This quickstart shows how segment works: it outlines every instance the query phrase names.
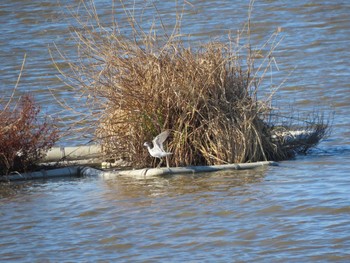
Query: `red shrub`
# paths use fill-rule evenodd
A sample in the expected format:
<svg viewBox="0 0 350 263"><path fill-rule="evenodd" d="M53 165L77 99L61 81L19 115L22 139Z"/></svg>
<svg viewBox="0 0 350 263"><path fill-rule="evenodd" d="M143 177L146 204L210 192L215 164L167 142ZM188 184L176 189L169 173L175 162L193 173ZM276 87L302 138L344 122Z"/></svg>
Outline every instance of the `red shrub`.
<svg viewBox="0 0 350 263"><path fill-rule="evenodd" d="M21 172L29 169L33 169L38 162L44 155L54 144L58 138L58 129L45 118L44 120L39 120L38 115L40 111L40 107L36 105L33 98L28 95L24 95L19 101L17 106L12 109L7 108L0 110L0 174L7 174L12 171L16 171Z"/></svg>

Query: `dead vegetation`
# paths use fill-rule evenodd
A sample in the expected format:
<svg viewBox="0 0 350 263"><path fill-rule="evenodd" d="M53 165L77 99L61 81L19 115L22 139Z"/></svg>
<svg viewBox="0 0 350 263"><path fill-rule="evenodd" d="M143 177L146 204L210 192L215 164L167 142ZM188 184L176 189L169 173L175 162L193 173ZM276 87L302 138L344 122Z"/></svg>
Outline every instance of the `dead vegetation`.
<svg viewBox="0 0 350 263"><path fill-rule="evenodd" d="M40 106L36 104L33 97L29 94L21 95L18 99L14 99L15 92L18 86L24 67L26 57L25 55L23 61L19 75L11 97L7 99L0 97L0 175L6 175L12 172L25 172L34 169L45 154L54 144L58 139L58 130L54 124L49 120L48 116L44 117L39 116L40 110Z"/></svg>
<svg viewBox="0 0 350 263"><path fill-rule="evenodd" d="M187 41L189 37L181 34L181 14L177 14L178 19L171 34L164 27L160 18L149 28L145 29L134 13L124 7L124 11L127 18L123 23L118 23L115 16L112 28L104 26L99 18L93 2L85 1L84 17L74 12L77 24L72 27L72 35L77 43L79 60L71 61L57 48L58 55L64 58L70 67L70 72L64 71L57 65L65 80L74 88L88 97L100 113L97 119L96 137L102 144L107 158L128 160L134 167L148 166L152 161L142 144L167 128L173 132L168 142L167 150L173 153L169 164L173 166L194 165L206 165L267 160L282 160L292 157L299 149L305 150L314 145L324 136L327 126L323 121L302 127L314 132L312 143L304 143L302 147L296 142L289 145L274 124L269 121L274 110L270 107L274 92L262 101L258 99L257 93L267 70L274 61L272 54L278 43L278 32L274 33L261 50L252 50L249 42L250 32L250 23L233 39L230 35L227 42L210 41L206 43L192 46ZM259 58L261 64L255 69L255 58Z"/></svg>
<svg viewBox="0 0 350 263"><path fill-rule="evenodd" d="M21 172L30 170L34 168L45 154L54 144L58 138L58 130L47 119L43 120L40 120L38 115L40 111L40 107L36 105L33 98L28 95L23 95L12 109L9 105L0 110L0 174L7 174L12 171Z"/></svg>

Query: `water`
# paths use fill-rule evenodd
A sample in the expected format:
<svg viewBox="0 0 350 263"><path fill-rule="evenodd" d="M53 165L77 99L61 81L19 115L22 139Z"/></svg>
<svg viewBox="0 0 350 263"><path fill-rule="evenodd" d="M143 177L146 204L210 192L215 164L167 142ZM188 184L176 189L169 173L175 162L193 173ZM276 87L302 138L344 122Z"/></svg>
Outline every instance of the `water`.
<svg viewBox="0 0 350 263"><path fill-rule="evenodd" d="M313 262L350 262L350 178L350 83L350 56L348 45L350 38L350 3L346 1L323 1L319 3L300 1L256 1L253 12L253 45L257 46L279 27L284 38L277 48L275 55L280 71L275 70L267 82L277 85L293 70L287 81L278 91L278 104L281 108L291 103L304 110L319 108L334 112L332 134L308 155L280 163L280 167L270 167L253 171L231 172L142 180L123 178L104 180L97 178L84 178L69 180L38 181L2 187L0 191L0 259L10 262L110 261L127 262L174 262L183 261L206 262ZM1 39L0 44L0 82L2 95L9 96L16 81L23 56L27 53L26 65L17 93L32 92L47 113L54 114L61 110L47 88L53 89L59 98L65 99L70 105L78 105L77 110L85 111L81 98L58 80L46 46L54 42L73 53L68 30L69 22L61 17L61 8L56 2L44 1L40 2L3 0L0 4ZM193 7L188 7L183 24L188 31L192 31L196 41L204 41L210 37L223 39L228 30L236 31L246 21L248 1L192 1ZM169 15L172 1L157 1L160 11ZM63 111L64 120L68 123L79 117L68 111ZM100 0L97 7L107 16L110 12L108 5ZM171 24L171 16L164 21ZM59 143L72 143L68 139Z"/></svg>

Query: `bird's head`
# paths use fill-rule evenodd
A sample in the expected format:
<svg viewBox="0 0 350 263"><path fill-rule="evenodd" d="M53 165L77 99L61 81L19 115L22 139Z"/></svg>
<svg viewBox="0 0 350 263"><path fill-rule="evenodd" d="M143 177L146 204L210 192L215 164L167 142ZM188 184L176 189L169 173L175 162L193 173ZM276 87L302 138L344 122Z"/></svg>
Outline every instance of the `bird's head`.
<svg viewBox="0 0 350 263"><path fill-rule="evenodd" d="M148 147L149 147L150 149L151 145L149 142L145 142L143 145L143 146Z"/></svg>

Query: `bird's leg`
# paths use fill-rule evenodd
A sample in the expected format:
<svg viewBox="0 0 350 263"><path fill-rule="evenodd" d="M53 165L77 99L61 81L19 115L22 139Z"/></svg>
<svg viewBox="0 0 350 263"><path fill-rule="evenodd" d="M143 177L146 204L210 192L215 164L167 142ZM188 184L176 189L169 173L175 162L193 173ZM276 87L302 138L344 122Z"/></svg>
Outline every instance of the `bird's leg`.
<svg viewBox="0 0 350 263"><path fill-rule="evenodd" d="M157 167L158 168L159 168L163 161L161 157L160 159L159 157L160 161Z"/></svg>
<svg viewBox="0 0 350 263"><path fill-rule="evenodd" d="M170 167L169 164L168 156L166 156L166 163L168 169Z"/></svg>

